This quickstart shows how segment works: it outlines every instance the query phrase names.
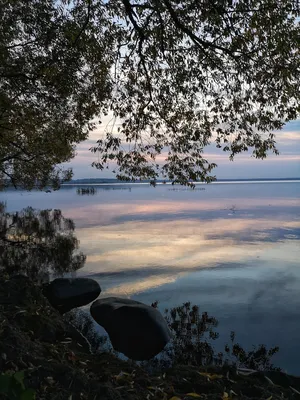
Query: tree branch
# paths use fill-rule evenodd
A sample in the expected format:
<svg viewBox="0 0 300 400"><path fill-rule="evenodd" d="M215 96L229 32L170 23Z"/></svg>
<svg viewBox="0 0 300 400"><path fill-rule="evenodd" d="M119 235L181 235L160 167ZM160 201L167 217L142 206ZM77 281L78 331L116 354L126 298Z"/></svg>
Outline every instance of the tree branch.
<svg viewBox="0 0 300 400"><path fill-rule="evenodd" d="M84 31L87 27L89 23L91 14L91 0L89 0L88 3L87 17L85 22L79 32L77 36L74 41L74 45L76 45L80 37Z"/></svg>
<svg viewBox="0 0 300 400"><path fill-rule="evenodd" d="M21 43L17 43L9 46L4 47L9 50L10 49L12 49L16 47L21 47L26 46L30 44L32 44L38 41L37 37L36 39Z"/></svg>
<svg viewBox="0 0 300 400"><path fill-rule="evenodd" d="M7 156L1 159L0 160L0 164L4 164L2 163L12 160L17 157L21 154L23 153L20 152L18 153L16 153L12 155Z"/></svg>
<svg viewBox="0 0 300 400"><path fill-rule="evenodd" d="M4 175L8 176L8 177L12 183L15 189L17 189L17 187L14 177L6 171L2 169L0 169L0 173L1 171Z"/></svg>
<svg viewBox="0 0 300 400"><path fill-rule="evenodd" d="M211 42L201 39L196 35L189 29L180 21L169 0L163 0L163 2L169 12L170 15L173 21L177 28L181 30L188 35L193 42L197 45L202 47L202 51L204 47L205 49L212 48L216 50L219 50L225 53L235 59L238 57L233 52L226 48L222 46L217 45Z"/></svg>

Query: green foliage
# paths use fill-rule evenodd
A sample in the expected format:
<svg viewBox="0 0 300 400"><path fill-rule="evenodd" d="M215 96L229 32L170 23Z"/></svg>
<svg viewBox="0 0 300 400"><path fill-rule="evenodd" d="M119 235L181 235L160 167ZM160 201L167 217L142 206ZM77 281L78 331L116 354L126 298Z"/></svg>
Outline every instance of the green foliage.
<svg viewBox="0 0 300 400"><path fill-rule="evenodd" d="M205 147L211 143L228 154L231 159L238 153L249 151L255 158L265 158L268 152L277 152L273 130L281 129L285 122L296 119L300 110L300 81L299 24L297 4L291 0L245 0L231 1L227 0L205 1L142 0L137 2L127 0L111 0L106 3L106 7L116 13L124 23L121 28L123 37L119 45L120 51L115 68L114 84L117 88L111 108L118 123L118 131L109 130L93 150L99 152L99 161L93 165L101 169L108 163L117 164L116 171L120 180L147 178L154 182L160 175L174 182L192 185L191 181L199 180L209 182L214 179L212 172L215 166L203 154Z"/></svg>
<svg viewBox="0 0 300 400"><path fill-rule="evenodd" d="M24 381L24 371L19 371L17 372L5 373L0 375L0 394L4 395L6 399L13 400L36 400L35 393L32 389L25 388Z"/></svg>
<svg viewBox="0 0 300 400"><path fill-rule="evenodd" d="M24 273L33 279L47 279L50 272L59 275L68 272L75 271L83 266L85 261L85 256L80 252L78 252L79 243L77 239L74 235L74 222L70 219L64 218L60 210L36 210L29 207L19 212L10 213L6 211L5 205L0 203L0 268L9 274Z"/></svg>
<svg viewBox="0 0 300 400"><path fill-rule="evenodd" d="M58 166L74 157L74 145L87 138L88 132L96 127L100 118L109 112L117 129L108 129L93 148L99 157L93 165L100 169L112 165L119 179L125 180L148 179L155 182L159 175L179 183L192 185L191 181L210 181L214 179L212 172L215 165L204 157L203 151L210 142L227 152L232 160L237 153L250 151L255 158L265 158L269 152L278 153L273 131L281 129L285 122L298 118L300 109L299 30L298 8L295 0L237 0L198 1L148 0L133 1L127 0L38 0L26 1L3 1L0 6L0 179L2 187L11 184L28 189L50 185L58 189L61 180L71 179L71 171Z"/></svg>
<svg viewBox="0 0 300 400"><path fill-rule="evenodd" d="M106 111L102 100L109 98L110 86L109 71L112 60L110 48L114 37L114 27L109 28L109 20L103 18L100 10L93 12L93 23L89 23L90 5L87 1L74 2L49 0L35 0L27 1L18 0L1 2L0 7L0 181L3 187L9 184L31 190L35 185L42 189L48 185L58 188L61 181L70 179L72 175L71 170L56 166L71 159L74 155L74 145L87 138L89 130L94 127L93 117Z"/></svg>

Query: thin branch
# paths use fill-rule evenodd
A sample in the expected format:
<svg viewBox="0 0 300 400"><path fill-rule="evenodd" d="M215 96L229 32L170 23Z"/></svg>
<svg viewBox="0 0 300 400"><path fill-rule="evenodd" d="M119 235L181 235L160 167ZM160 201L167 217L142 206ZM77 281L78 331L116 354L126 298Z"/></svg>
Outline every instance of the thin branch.
<svg viewBox="0 0 300 400"><path fill-rule="evenodd" d="M14 159L20 155L21 154L23 153L20 152L18 153L16 153L12 155L7 156L1 159L0 160L0 164L4 164L3 163Z"/></svg>
<svg viewBox="0 0 300 400"><path fill-rule="evenodd" d="M74 45L76 45L80 37L83 33L87 27L89 23L91 14L91 0L89 0L88 3L87 17L85 22L79 32L77 36L74 41Z"/></svg>
<svg viewBox="0 0 300 400"><path fill-rule="evenodd" d="M9 50L17 47L21 47L26 46L30 44L32 44L38 41L37 37L36 39L21 43L17 43L9 46L4 47Z"/></svg>
<svg viewBox="0 0 300 400"><path fill-rule="evenodd" d="M0 169L0 173L1 172L9 178L15 189L17 189L17 185L13 176L6 171L2 169Z"/></svg>
<svg viewBox="0 0 300 400"><path fill-rule="evenodd" d="M140 36L144 38L144 33L140 26L137 23L134 17L136 16L134 11L133 10L129 0L122 0L123 4L124 4L125 10L131 22L135 29L140 35Z"/></svg>
<svg viewBox="0 0 300 400"><path fill-rule="evenodd" d="M189 29L180 21L169 0L163 0L163 2L168 10L171 17L176 26L190 37L190 38L196 45L200 46L205 49L212 48L216 50L219 50L225 53L235 59L238 57L233 52L226 48L222 46L217 45L211 42L201 39L196 35Z"/></svg>

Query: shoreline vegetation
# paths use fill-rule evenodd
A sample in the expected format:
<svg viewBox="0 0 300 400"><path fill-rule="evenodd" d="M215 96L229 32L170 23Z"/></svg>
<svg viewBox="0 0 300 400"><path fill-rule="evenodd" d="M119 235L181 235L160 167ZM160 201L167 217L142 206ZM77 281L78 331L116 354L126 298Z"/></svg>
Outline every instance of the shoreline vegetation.
<svg viewBox="0 0 300 400"><path fill-rule="evenodd" d="M300 378L290 376L271 367L270 360L271 353L265 353L266 367L271 369L263 371L242 368L243 363L205 363L201 365L193 360L195 348L182 347L181 338L177 336L177 344L183 351L178 353L179 358L166 366L124 361L118 358L111 352L103 352L103 342L97 350L87 342L85 335L92 341L87 332L92 332L85 318L81 325L71 321L69 313L64 317L52 307L42 293L41 286L22 275L11 277L1 272L0 303L1 322L0 337L0 364L1 368L0 383L1 399L77 400L81 399L102 400L124 399L133 400L169 400L202 399L209 400L262 399L267 400L298 399L300 395ZM199 310L187 303L178 308L166 311L166 315L174 331L178 333L179 322L178 315L183 321L188 313L194 319ZM202 341L204 331L214 337L215 320L203 312L199 322L202 327L196 334L200 340L184 342L189 346L206 344ZM233 353L234 344L228 352ZM76 316L85 314L74 312Z"/></svg>

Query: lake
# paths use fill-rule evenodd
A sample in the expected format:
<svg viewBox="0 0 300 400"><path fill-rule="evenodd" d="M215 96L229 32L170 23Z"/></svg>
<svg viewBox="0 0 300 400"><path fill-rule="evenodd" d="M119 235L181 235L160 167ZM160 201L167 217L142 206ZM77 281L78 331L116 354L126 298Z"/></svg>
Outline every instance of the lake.
<svg viewBox="0 0 300 400"><path fill-rule="evenodd" d="M102 289L102 296L126 296L149 304L158 299L160 310L190 301L218 319L220 338L214 344L221 350L225 342L229 341L230 330L235 330L238 343L250 349L253 344L279 345L280 351L273 361L288 372L300 375L300 245L300 181L287 182L283 181L267 182L237 182L197 185L195 191L180 186L162 185L153 188L148 185L133 184L96 186L96 195L77 195L76 186L65 186L59 191L50 193L9 191L0 194L0 201L6 201L8 210L13 211L29 206L36 208L57 208L62 210L65 217L73 218L76 225L76 234L80 241L81 250L87 255L86 266L76 274L91 277L99 281Z"/></svg>

